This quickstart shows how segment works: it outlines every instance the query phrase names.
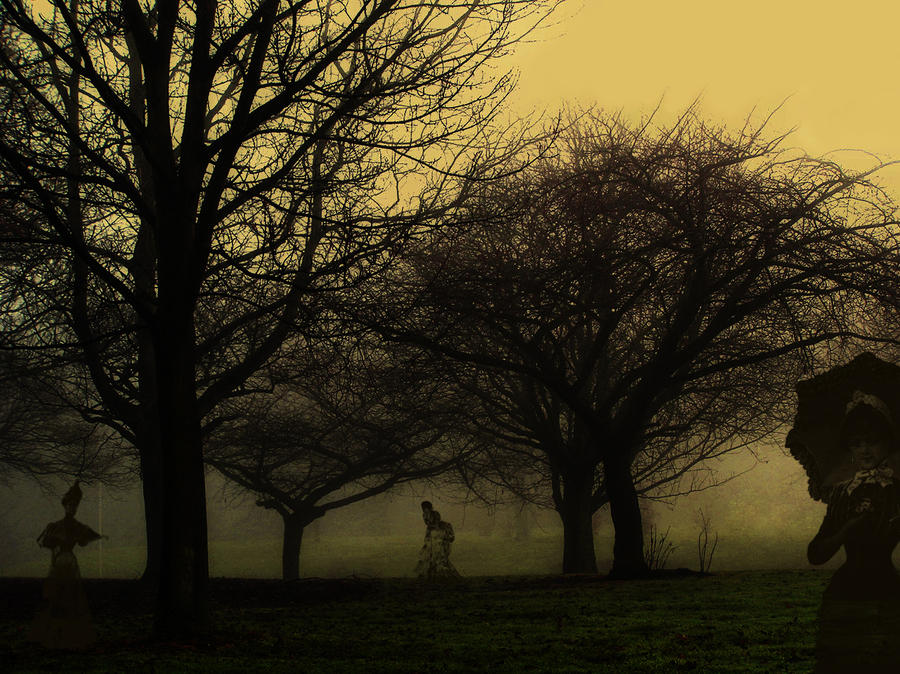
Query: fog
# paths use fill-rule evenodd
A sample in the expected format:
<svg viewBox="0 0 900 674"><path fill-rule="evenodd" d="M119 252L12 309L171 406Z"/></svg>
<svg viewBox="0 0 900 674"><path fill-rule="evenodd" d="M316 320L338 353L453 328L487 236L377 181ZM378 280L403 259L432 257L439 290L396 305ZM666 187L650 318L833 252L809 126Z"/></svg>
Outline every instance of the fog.
<svg viewBox="0 0 900 674"><path fill-rule="evenodd" d="M411 576L424 532L419 502L427 498L454 527L457 536L450 559L463 575L553 574L561 571L562 529L556 513L528 506L491 508L463 501L462 494L428 485L419 485L330 512L305 530L299 570L306 577L368 576L373 577ZM780 450L772 449L760 454L760 463L747 453L730 456L716 466L720 476L739 474L725 484L680 498L671 503L644 503L645 531L652 523L675 547L666 568L698 568L699 509L710 519L710 533L719 537L711 571L775 568L810 568L805 556L806 545L817 531L826 506L809 498L805 473L798 463ZM256 506L252 497L236 491L212 472L207 481L211 576L280 577L281 521L279 515ZM139 488L115 491L95 485L83 485L84 497L76 517L110 538L76 551L84 577L139 577L144 565L143 510ZM6 545L0 548L0 576L45 576L50 554L34 541L46 523L63 517L59 499L70 483L58 481L42 489L32 481L19 480L0 487L0 521ZM607 509L596 516L596 547L599 570L604 573L611 566L613 537ZM843 550L825 567L834 568L843 562Z"/></svg>

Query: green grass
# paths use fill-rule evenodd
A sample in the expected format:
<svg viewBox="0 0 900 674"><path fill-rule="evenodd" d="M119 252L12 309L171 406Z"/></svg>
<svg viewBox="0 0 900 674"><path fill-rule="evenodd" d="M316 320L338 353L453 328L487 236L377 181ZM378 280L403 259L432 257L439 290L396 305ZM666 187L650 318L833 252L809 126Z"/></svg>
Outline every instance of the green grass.
<svg viewBox="0 0 900 674"><path fill-rule="evenodd" d="M291 598L277 596L280 585L270 585L276 599L243 605L232 595L215 600L215 636L206 642L186 644L154 644L146 639L152 621L146 607L94 608L100 642L85 654L55 654L23 641L27 620L3 618L0 627L0 669L7 671L256 672L677 672L773 672L810 671L812 667L816 609L829 574L818 571L728 572L730 573L639 581L610 581L573 577L479 577L444 586L429 586L406 578L349 583L359 590L328 595L303 595L316 585L294 584Z"/></svg>

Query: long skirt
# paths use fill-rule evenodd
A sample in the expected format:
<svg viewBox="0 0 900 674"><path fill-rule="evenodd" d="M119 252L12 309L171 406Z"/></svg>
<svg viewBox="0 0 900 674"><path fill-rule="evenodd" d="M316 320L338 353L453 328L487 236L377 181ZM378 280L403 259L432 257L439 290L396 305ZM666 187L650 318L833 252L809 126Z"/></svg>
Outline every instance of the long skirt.
<svg viewBox="0 0 900 674"><path fill-rule="evenodd" d="M77 562L72 552L61 552L56 558L44 583L43 590L43 604L36 615L27 638L49 648L70 650L86 648L96 640L96 633L92 624L90 612L82 584Z"/></svg>
<svg viewBox="0 0 900 674"><path fill-rule="evenodd" d="M896 599L886 600L857 600L830 598L826 596L819 611L819 629L816 644L816 667L814 671L818 673L900 673L900 603Z"/></svg>
<svg viewBox="0 0 900 674"><path fill-rule="evenodd" d="M433 529L426 533L425 539L419 554L419 559L415 571L417 577L431 580L457 578L461 576L449 560L450 550L452 542L441 529Z"/></svg>

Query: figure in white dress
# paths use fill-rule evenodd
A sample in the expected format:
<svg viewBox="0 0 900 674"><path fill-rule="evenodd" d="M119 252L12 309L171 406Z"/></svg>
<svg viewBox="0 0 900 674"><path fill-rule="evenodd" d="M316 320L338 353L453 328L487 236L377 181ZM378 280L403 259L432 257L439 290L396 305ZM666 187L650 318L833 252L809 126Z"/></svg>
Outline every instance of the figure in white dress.
<svg viewBox="0 0 900 674"><path fill-rule="evenodd" d="M426 529L424 542L419 555L419 559L416 569L416 575L421 578L432 580L444 578L458 578L459 574L449 560L452 543L455 537L452 525L448 522L442 521L439 512L435 510L429 501L423 501L421 505Z"/></svg>

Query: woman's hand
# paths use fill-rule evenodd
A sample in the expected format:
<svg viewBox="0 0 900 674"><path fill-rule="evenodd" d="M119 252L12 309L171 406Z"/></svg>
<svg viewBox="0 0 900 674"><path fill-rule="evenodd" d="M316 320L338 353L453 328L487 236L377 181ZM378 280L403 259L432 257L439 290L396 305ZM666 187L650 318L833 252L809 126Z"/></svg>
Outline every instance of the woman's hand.
<svg viewBox="0 0 900 674"><path fill-rule="evenodd" d="M869 498L862 498L856 505L854 510L857 514L861 514L874 512L875 509L871 499Z"/></svg>
<svg viewBox="0 0 900 674"><path fill-rule="evenodd" d="M895 516L888 520L889 528L890 535L897 538L900 538L900 514L895 515Z"/></svg>
<svg viewBox="0 0 900 674"><path fill-rule="evenodd" d="M820 532L811 542L808 547L807 554L809 562L814 565L822 564L830 560L843 544L865 526L866 521L871 519L871 512L865 512L850 519L833 534L829 536L823 536Z"/></svg>
<svg viewBox="0 0 900 674"><path fill-rule="evenodd" d="M871 511L863 511L862 513L852 518L837 532L842 535L845 540L847 536L861 529L866 521L872 520Z"/></svg>

